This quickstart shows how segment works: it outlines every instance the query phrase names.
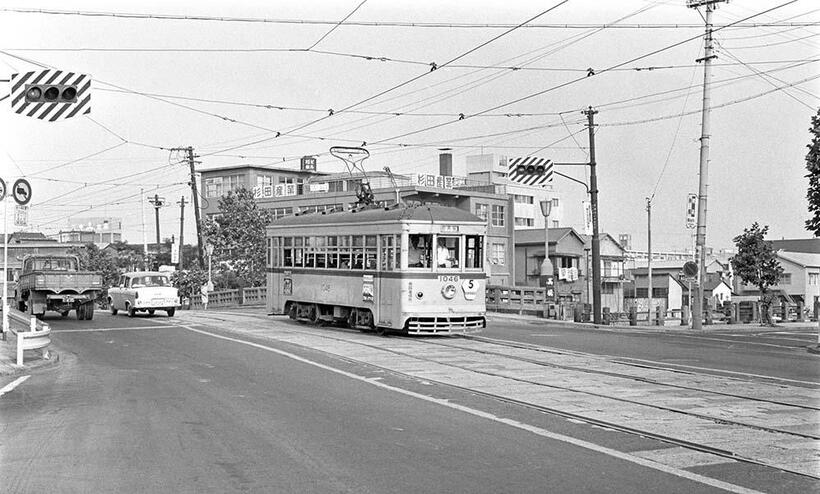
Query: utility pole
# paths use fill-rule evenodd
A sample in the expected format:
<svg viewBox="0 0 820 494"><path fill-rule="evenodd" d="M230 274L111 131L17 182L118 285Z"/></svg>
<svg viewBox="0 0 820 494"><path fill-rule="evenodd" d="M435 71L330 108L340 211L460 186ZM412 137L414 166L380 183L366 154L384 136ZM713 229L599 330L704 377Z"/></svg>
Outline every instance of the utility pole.
<svg viewBox="0 0 820 494"><path fill-rule="evenodd" d="M600 247L598 208L598 194L594 137L594 115L599 113L590 106L583 113L587 115L588 121L589 143L590 188L590 197L593 227L592 244L593 300L593 318L595 324L602 324L601 303L601 270Z"/></svg>
<svg viewBox="0 0 820 494"><path fill-rule="evenodd" d="M705 18L704 57L695 61L703 61L704 65L703 99L702 106L702 125L699 168L699 177L696 249L698 258L698 283L696 289L696 295L693 301L692 316L693 330L702 330L703 304L705 272L705 261L707 194L707 188L710 136L710 95L711 61L717 56L713 54L712 21L712 14L717 4L726 0L687 0L687 6L691 8L705 7Z"/></svg>
<svg viewBox="0 0 820 494"><path fill-rule="evenodd" d="M182 271L183 267L183 257L184 235L184 215L185 205L186 201L183 195L178 203L180 206L180 228L179 241L178 264L178 270Z"/></svg>
<svg viewBox="0 0 820 494"><path fill-rule="evenodd" d="M651 232L651 198L646 198L647 224L648 226L647 230L648 252L648 321L651 321L652 315L653 282L652 275L652 255Z"/></svg>
<svg viewBox="0 0 820 494"><path fill-rule="evenodd" d="M189 184L192 191L192 196L195 219L195 224L197 239L197 258L201 269L205 267L203 251L204 240L202 234L202 226L200 214L199 199L199 195L196 183L196 174L195 165L200 162L195 161L196 156L194 154L193 147L189 146L184 148L174 148L170 151L183 151L186 155L186 160L190 168L190 179Z"/></svg>
<svg viewBox="0 0 820 494"><path fill-rule="evenodd" d="M143 252L144 256L143 261L143 267L145 271L150 270L148 265L149 261L148 259L147 234L145 219L145 214L143 198L144 198L144 192L143 188L140 188L140 202L141 206L142 226L142 234Z"/></svg>
<svg viewBox="0 0 820 494"><path fill-rule="evenodd" d="M149 198L149 202L152 204L155 209L156 233L156 249L157 257L156 261L158 265L158 258L160 251L160 233L159 212L160 208L165 205L165 198L159 197L156 193L153 198Z"/></svg>

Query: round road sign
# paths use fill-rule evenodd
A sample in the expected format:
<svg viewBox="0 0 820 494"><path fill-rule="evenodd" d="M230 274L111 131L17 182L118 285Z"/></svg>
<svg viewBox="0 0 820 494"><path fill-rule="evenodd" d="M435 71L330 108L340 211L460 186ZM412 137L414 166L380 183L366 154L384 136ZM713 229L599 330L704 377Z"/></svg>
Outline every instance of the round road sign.
<svg viewBox="0 0 820 494"><path fill-rule="evenodd" d="M0 180L0 201L2 201L5 199L7 191L5 182L1 177Z"/></svg>
<svg viewBox="0 0 820 494"><path fill-rule="evenodd" d="M29 203L31 199L31 187L28 181L22 178L15 181L12 190L12 194L16 202L20 205L25 205Z"/></svg>
<svg viewBox="0 0 820 494"><path fill-rule="evenodd" d="M692 278L696 277L698 273L698 266L695 262L691 261L687 261L683 266L683 271L686 276Z"/></svg>

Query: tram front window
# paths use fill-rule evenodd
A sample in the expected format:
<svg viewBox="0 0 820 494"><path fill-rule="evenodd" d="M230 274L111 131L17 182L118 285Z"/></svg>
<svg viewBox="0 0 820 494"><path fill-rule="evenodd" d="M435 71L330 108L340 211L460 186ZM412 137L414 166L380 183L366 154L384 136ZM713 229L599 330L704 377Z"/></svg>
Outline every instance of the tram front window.
<svg viewBox="0 0 820 494"><path fill-rule="evenodd" d="M410 244L408 254L408 267L429 268L430 266L432 239L432 235L428 234L410 234L409 237Z"/></svg>
<svg viewBox="0 0 820 494"><path fill-rule="evenodd" d="M459 237L445 237L439 236L437 241L436 258L436 262L439 268L459 268Z"/></svg>

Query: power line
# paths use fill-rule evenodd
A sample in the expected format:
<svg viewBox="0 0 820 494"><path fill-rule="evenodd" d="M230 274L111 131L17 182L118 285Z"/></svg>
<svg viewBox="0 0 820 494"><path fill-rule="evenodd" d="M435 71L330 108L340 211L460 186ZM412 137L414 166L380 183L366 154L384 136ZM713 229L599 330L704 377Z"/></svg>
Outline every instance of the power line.
<svg viewBox="0 0 820 494"><path fill-rule="evenodd" d="M37 14L134 19L188 21L201 21L235 23L283 24L301 25L335 25L340 21L332 20L283 19L216 16L207 16L133 13L94 11L75 11L44 9L2 8L0 11L27 14ZM507 29L516 27L516 24L494 23L413 22L387 21L350 21L345 23L346 26L375 27L426 28L465 29ZM679 29L701 29L703 25L683 23L653 23L612 25L608 24L558 23L549 24L527 24L526 28L559 29ZM770 22L768 23L758 23L723 25L715 24L715 27L751 28L758 27L816 27L819 22Z"/></svg>
<svg viewBox="0 0 820 494"><path fill-rule="evenodd" d="M615 68L622 67L640 60L703 37L701 33L666 46L608 67L594 72L595 76L608 72ZM574 79L522 97L495 106L476 113L478 115L491 112L547 93L587 79L587 77L583 77ZM405 137L419 133L437 129L457 122L464 119L462 119L442 123L430 126L379 141L376 143L382 143L391 140ZM726 26L727 27L773 11L795 2L798 0L791 0L761 12L751 15L740 21L737 21ZM475 115L465 115L465 118L471 118ZM714 28L713 32L717 31L724 28Z"/></svg>
<svg viewBox="0 0 820 494"><path fill-rule="evenodd" d="M310 51L314 48L333 32L339 27L347 20L366 3L367 0L362 0L350 13L337 23L326 33L308 48L306 50Z"/></svg>

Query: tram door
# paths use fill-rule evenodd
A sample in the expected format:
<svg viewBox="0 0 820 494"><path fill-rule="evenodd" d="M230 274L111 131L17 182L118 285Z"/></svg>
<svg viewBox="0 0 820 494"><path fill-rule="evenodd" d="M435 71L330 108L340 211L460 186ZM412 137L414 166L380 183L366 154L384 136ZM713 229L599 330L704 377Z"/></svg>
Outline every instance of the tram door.
<svg viewBox="0 0 820 494"><path fill-rule="evenodd" d="M273 269L269 269L267 276L267 308L270 313L281 314L283 310L282 277L281 271ZM269 240L269 247L270 251L269 258L269 267L277 267L280 263L279 254L279 243L280 239L277 236Z"/></svg>
<svg viewBox="0 0 820 494"><path fill-rule="evenodd" d="M376 321L377 325L382 325L382 322L386 322L395 320L393 312L393 293L397 287L398 282L397 278L386 277L385 274L396 271L398 264L398 256L397 241L400 237L392 235L380 235L380 274L377 278L376 289L378 309L377 307Z"/></svg>

